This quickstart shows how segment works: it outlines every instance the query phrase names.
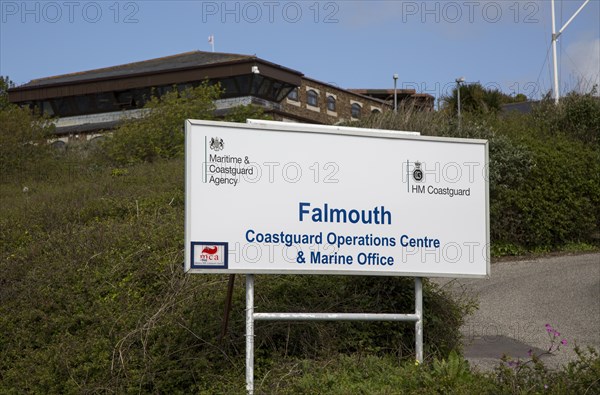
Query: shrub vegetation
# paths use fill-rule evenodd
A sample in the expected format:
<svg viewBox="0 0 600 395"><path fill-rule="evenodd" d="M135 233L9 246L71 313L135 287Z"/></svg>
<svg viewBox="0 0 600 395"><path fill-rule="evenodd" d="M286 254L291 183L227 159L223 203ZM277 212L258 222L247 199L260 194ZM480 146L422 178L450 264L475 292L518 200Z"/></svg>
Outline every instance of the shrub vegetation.
<svg viewBox="0 0 600 395"><path fill-rule="evenodd" d="M3 174L0 187L0 393L180 393L223 394L244 393L244 298L242 278L236 278L231 319L227 336L221 337L227 277L218 275L186 276L182 270L183 255L184 177L182 120L207 116L219 88L206 86L150 101L148 118L125 123L101 149L84 156L74 149L59 156L46 149L47 123L7 104L0 111L0 157ZM547 384L549 393L598 393L599 359L594 350L580 353L580 359L558 372L546 371L534 360L531 371L500 365L495 373L474 373L461 356L460 325L476 304L472 299L453 296L427 280L424 289L426 363L418 366L414 363L414 328L408 323L258 323L256 330L256 393L385 393L536 393ZM572 106L555 112L540 108L558 118L551 125L566 123L581 132L546 127L534 116L502 118L466 115L460 130L450 116L442 113L414 113L407 109L396 116L388 113L360 125L415 130L434 135L486 138L490 140L492 209L492 233L495 253L511 253L535 249L555 249L571 243L594 243L599 224L600 190L597 133L587 115L575 115L595 104L581 105L574 96ZM314 276L257 276L256 302L258 311L407 312L413 310L413 281L401 278ZM262 115L252 107L235 109L230 120Z"/></svg>
<svg viewBox="0 0 600 395"><path fill-rule="evenodd" d="M531 251L549 251L567 249L573 245L599 246L600 238L600 98L592 94L584 95L570 94L557 108L552 101L544 101L535 106L532 114L510 114L498 115L466 112L459 127L454 116L442 111L426 113L414 111L411 107L400 109L398 114L389 113L371 117L361 122L360 126L387 129L420 131L424 135L475 138L483 138L489 140L490 168L490 208L492 251L494 255L516 255Z"/></svg>

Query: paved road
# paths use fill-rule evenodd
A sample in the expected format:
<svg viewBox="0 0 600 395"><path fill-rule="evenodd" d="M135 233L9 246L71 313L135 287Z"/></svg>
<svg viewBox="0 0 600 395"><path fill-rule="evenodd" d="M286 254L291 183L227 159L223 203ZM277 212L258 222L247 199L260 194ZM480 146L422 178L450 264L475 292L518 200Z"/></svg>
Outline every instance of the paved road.
<svg viewBox="0 0 600 395"><path fill-rule="evenodd" d="M526 261L494 263L491 267L491 278L486 280L478 279L459 280L457 284L447 284L456 289L460 285L479 297L479 310L469 318L462 329L466 339L465 355L471 364L487 370L497 364L502 354L525 358L529 349L539 353L548 348L551 341L544 325L549 324L568 340L568 345L544 360L548 366L556 367L576 358L572 345L593 346L600 351L600 254L585 254L555 257Z"/></svg>

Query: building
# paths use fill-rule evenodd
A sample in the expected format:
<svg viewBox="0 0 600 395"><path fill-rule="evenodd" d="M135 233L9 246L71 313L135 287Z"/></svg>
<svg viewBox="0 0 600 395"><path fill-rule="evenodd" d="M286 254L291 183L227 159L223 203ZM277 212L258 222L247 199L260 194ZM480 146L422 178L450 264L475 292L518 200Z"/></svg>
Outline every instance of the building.
<svg viewBox="0 0 600 395"><path fill-rule="evenodd" d="M522 101L524 102L509 103L501 105L501 113L505 114L512 113L516 113L527 114L532 112L535 106L539 105L541 103L538 101Z"/></svg>
<svg viewBox="0 0 600 395"><path fill-rule="evenodd" d="M104 131L113 129L123 118L140 117L144 114L143 106L152 95L161 95L171 90L197 86L207 80L211 84L220 83L224 91L223 97L215 102L217 115L225 113L234 106L252 104L259 106L276 120L311 123L332 124L359 119L374 112L383 112L389 110L393 103L388 90L347 90L306 77L301 72L249 55L194 51L176 55L99 69L32 80L28 83L8 90L9 101L52 117L57 117L55 133L58 141L89 140L97 137ZM433 109L433 97L429 95L420 95L408 90L398 90L400 100L409 100L421 103L419 108Z"/></svg>
<svg viewBox="0 0 600 395"><path fill-rule="evenodd" d="M434 111L435 97L429 94L418 93L413 89L397 89L396 92L392 89L349 89L349 91L355 93L374 98L393 104L394 100L394 95L397 95L398 106L409 106L414 108L419 111Z"/></svg>

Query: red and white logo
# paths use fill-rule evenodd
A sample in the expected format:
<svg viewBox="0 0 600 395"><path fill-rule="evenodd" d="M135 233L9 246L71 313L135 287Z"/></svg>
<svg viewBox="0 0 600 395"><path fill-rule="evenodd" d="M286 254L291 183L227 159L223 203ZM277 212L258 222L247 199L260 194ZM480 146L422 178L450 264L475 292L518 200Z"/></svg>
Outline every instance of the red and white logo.
<svg viewBox="0 0 600 395"><path fill-rule="evenodd" d="M227 268L227 252L226 243L193 243L193 266L200 267L214 267Z"/></svg>

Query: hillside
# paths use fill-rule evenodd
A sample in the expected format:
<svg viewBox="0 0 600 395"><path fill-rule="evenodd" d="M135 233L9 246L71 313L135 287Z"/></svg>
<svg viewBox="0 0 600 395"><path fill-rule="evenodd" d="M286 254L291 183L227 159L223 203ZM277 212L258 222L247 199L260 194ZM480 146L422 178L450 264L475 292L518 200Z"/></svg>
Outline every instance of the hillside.
<svg viewBox="0 0 600 395"><path fill-rule="evenodd" d="M88 147L58 155L39 145L12 144L4 128L2 154L3 177L0 183L0 393L188 393L227 394L244 392L244 313L243 276L237 276L230 324L227 334L221 338L227 275L187 275L183 274L184 163L177 145L172 143L169 159L154 155L151 162L129 156L126 164ZM491 374L472 373L461 355L460 325L477 304L468 294L458 299L426 280L424 297L426 362L420 366L414 365L413 326L408 323L259 323L256 330L256 393L510 393L542 391L549 384L549 394L599 392L600 359L595 351L581 354L579 361L563 371L530 370L506 363ZM460 130L442 114L384 114L361 125L421 131L425 134L485 138L490 139L492 247L495 256L566 249L596 249L600 220L600 151L596 126L564 120L574 114L567 109L521 117L465 117ZM404 312L413 309L413 291L411 279L322 276L257 276L256 309L267 311Z"/></svg>

